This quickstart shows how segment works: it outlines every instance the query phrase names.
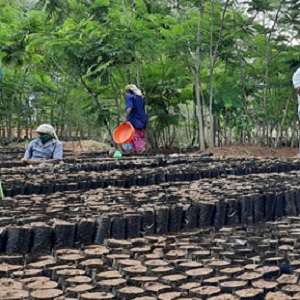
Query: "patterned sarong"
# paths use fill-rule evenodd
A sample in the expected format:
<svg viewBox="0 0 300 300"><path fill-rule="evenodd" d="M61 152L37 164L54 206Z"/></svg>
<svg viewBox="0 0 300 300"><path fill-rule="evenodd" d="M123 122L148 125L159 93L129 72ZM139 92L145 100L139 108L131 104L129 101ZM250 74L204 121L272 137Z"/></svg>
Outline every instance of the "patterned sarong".
<svg viewBox="0 0 300 300"><path fill-rule="evenodd" d="M142 129L135 129L135 133L134 138L131 142L130 144L134 151L141 151L145 150L146 144L146 129L144 128Z"/></svg>

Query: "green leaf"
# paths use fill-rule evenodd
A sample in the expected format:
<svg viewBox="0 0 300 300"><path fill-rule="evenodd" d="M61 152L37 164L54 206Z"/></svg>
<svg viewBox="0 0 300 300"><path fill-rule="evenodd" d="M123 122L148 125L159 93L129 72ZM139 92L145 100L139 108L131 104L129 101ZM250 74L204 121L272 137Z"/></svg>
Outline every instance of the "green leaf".
<svg viewBox="0 0 300 300"><path fill-rule="evenodd" d="M176 25L172 27L172 32L175 33L175 34L180 36L184 34L184 28L180 25Z"/></svg>
<svg viewBox="0 0 300 300"><path fill-rule="evenodd" d="M108 0L94 0L92 5L91 6L92 9L100 8L105 7L109 7L110 1Z"/></svg>
<svg viewBox="0 0 300 300"><path fill-rule="evenodd" d="M32 57L32 61L35 63L39 63L43 61L43 56L39 54L33 54Z"/></svg>

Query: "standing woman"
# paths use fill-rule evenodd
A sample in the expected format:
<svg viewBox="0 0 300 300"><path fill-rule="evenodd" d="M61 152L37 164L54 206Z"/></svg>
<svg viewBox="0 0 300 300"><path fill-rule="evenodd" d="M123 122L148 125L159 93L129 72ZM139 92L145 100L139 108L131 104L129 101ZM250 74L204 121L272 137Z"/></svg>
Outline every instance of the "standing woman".
<svg viewBox="0 0 300 300"><path fill-rule="evenodd" d="M126 112L125 119L123 123L130 122L135 129L135 133L133 141L130 143L132 148L136 152L141 152L145 150L146 146L146 133L147 119L145 109L145 103L141 91L134 84L130 84L126 86Z"/></svg>
<svg viewBox="0 0 300 300"><path fill-rule="evenodd" d="M294 87L295 88L298 100L298 117L300 121L300 66L295 72L293 75L292 79ZM300 158L300 143L299 141L298 158Z"/></svg>

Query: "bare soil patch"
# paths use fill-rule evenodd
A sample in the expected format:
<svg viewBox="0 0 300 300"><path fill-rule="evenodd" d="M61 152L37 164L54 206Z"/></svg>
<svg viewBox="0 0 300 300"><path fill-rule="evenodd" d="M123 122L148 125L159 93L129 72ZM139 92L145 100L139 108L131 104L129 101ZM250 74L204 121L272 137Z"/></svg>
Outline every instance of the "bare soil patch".
<svg viewBox="0 0 300 300"><path fill-rule="evenodd" d="M275 148L258 146L250 144L240 144L236 143L227 146L211 148L204 150L201 154L212 154L215 158L235 157L239 157L239 158L243 157L248 158L252 157L261 158L293 158L297 157L298 149L296 148L287 147Z"/></svg>
<svg viewBox="0 0 300 300"><path fill-rule="evenodd" d="M106 151L113 151L114 149L109 144L103 143L93 140L82 140L80 141L75 141L63 142L63 146L64 150L68 150L73 152L76 153L95 152Z"/></svg>
<svg viewBox="0 0 300 300"><path fill-rule="evenodd" d="M278 148L266 147L249 144L234 143L229 145L220 147L209 148L203 151L199 151L196 149L190 149L186 152L193 153L200 153L203 155L211 155L217 158L236 157L240 158L242 157L249 158L253 157L260 158L293 158L297 157L298 150L297 148L285 147ZM89 152L93 152L108 151L111 153L113 153L115 149L108 144L107 144L92 140L83 140L81 141L77 141L63 142L64 149L71 151L77 154ZM147 152L149 154L163 154L180 153L184 153L179 149L174 149L148 149Z"/></svg>

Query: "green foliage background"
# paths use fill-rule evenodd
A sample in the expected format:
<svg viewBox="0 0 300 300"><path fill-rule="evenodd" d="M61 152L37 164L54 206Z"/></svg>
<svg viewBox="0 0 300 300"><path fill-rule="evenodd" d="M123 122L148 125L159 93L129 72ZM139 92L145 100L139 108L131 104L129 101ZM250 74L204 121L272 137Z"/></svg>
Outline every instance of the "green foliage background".
<svg viewBox="0 0 300 300"><path fill-rule="evenodd" d="M144 92L149 120L148 133L149 145L153 147L194 147L203 148L234 142L246 142L275 146L283 144L296 145L298 137L297 103L291 80L292 75L299 64L299 53L300 29L297 13L300 8L300 1L288 0L251 1L209 0L156 1L148 0L0 0L0 61L3 77L0 83L0 104L1 136L9 139L33 136L36 125L46 122L53 124L62 138L76 137L97 139L109 142L113 130L124 117L125 84L136 83Z"/></svg>

